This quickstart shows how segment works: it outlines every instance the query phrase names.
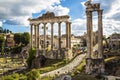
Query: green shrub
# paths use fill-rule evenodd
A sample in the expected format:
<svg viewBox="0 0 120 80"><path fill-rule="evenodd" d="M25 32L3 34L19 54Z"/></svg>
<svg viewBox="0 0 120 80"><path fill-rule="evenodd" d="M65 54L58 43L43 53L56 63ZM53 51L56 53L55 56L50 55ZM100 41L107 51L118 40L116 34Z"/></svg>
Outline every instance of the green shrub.
<svg viewBox="0 0 120 80"><path fill-rule="evenodd" d="M82 72L84 70L85 64L85 60L83 60L77 68L78 71Z"/></svg>
<svg viewBox="0 0 120 80"><path fill-rule="evenodd" d="M5 40L3 35L1 33L0 35L0 51L3 55L4 51L4 44Z"/></svg>
<svg viewBox="0 0 120 80"><path fill-rule="evenodd" d="M39 80L40 75L39 70L34 69L32 70L26 74L27 76L27 80Z"/></svg>
<svg viewBox="0 0 120 80"><path fill-rule="evenodd" d="M33 48L29 50L29 58L28 56L26 63L27 61L28 68L30 68L33 60L35 57L36 51L37 50Z"/></svg>
<svg viewBox="0 0 120 80"><path fill-rule="evenodd" d="M64 59L64 62L65 64L69 62L67 59Z"/></svg>
<svg viewBox="0 0 120 80"><path fill-rule="evenodd" d="M14 79L19 79L19 74L15 73L11 75Z"/></svg>
<svg viewBox="0 0 120 80"><path fill-rule="evenodd" d="M15 73L7 76L3 76L2 79L3 80L27 80L27 76L26 76L22 74Z"/></svg>
<svg viewBox="0 0 120 80"><path fill-rule="evenodd" d="M22 46L20 45L13 47L11 51L12 54L20 53L22 49Z"/></svg>
<svg viewBox="0 0 120 80"><path fill-rule="evenodd" d="M27 76L22 74L19 75L19 80L27 80Z"/></svg>
<svg viewBox="0 0 120 80"><path fill-rule="evenodd" d="M6 76L4 76L3 75L2 80L14 80L14 78L10 75Z"/></svg>

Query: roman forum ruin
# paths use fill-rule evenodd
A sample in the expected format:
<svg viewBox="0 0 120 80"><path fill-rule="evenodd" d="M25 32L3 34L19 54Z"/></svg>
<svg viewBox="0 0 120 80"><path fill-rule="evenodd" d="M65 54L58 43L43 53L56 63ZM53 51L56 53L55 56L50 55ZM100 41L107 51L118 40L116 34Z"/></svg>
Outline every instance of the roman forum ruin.
<svg viewBox="0 0 120 80"><path fill-rule="evenodd" d="M39 34L40 36L39 31L39 27L42 23L43 24L44 36L44 47L43 54L41 54L45 56L46 52L45 53L46 43L46 27L47 23L50 23L51 25L51 51L53 51L53 40L54 34L53 36L54 30L53 31L54 27L53 29L54 26L55 28L54 23L57 23L58 25L58 46L59 44L58 48L58 52L57 50L58 54L56 54L60 56L61 50L61 23L64 22L66 23L66 49L71 49L71 23L69 19L69 16L68 15L62 16L54 16L56 15L52 12L48 12L39 17L35 19L28 18L30 19L28 19L30 23L31 28L30 26L30 36L31 34L30 46L31 48L35 47L37 50L37 51L41 50L40 47L40 43L39 39L40 41L39 37L40 39ZM35 44L33 44L33 34L35 38L34 39Z"/></svg>
<svg viewBox="0 0 120 80"><path fill-rule="evenodd" d="M103 31L102 26L102 14L103 10L101 9L100 8L100 4L98 3L93 4L91 1L92 0L90 0L85 3L86 9L87 26L87 47L88 51L87 49L86 60L86 73L88 74L99 73L101 73L99 74L104 73L104 63L103 54L102 56L103 52L103 48L102 41L103 33L102 29ZM98 14L98 46L97 46L98 48L97 49L99 50L95 51L94 50L95 47L93 45L93 31L92 18L92 14L93 12L97 12ZM95 56L96 54L97 56L97 57Z"/></svg>
<svg viewBox="0 0 120 80"><path fill-rule="evenodd" d="M87 42L87 46L86 63L86 73L89 74L99 73L98 74L104 73L104 65L103 50L103 46L102 39L103 35L102 22L102 15L103 11L104 10L100 9L100 3L95 3L95 4L90 1L92 0L88 0L85 4L86 8L87 24L87 38L86 36ZM30 26L30 30L31 36L30 46L31 48L35 47L37 50L37 57L40 53L39 54L40 46L39 31L39 27L42 23L44 26L43 25L44 35L44 49L42 55L46 56L46 49L45 51L46 45L46 24L49 23L51 24L51 51L55 51L53 49L53 40L54 34L53 36L54 29L53 31L54 23L57 23L58 25L58 46L59 44L57 51L56 56L57 54L60 59L61 53L61 23L64 22L66 23L66 50L72 49L71 48L71 23L69 19L69 16L68 15L62 16L54 16L56 15L52 12L48 12L39 17L34 19L29 18L28 20L29 20L31 28ZM92 17L93 15L92 14L93 12L97 12L98 14L98 43L96 45L98 46L94 46L93 43L94 39L93 41L93 25L92 20L93 22ZM33 42L33 34L34 36L34 45Z"/></svg>

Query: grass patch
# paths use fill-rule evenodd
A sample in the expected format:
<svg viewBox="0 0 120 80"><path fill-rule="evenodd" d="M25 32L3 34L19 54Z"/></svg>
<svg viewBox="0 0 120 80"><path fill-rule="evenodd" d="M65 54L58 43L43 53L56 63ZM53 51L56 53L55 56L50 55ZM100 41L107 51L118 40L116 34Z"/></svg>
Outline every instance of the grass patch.
<svg viewBox="0 0 120 80"><path fill-rule="evenodd" d="M54 70L54 67L49 66L49 67L40 68L39 70L41 74L47 72Z"/></svg>
<svg viewBox="0 0 120 80"><path fill-rule="evenodd" d="M85 59L83 59L81 63L72 71L71 76L73 77L80 73L82 73L84 69L85 65Z"/></svg>
<svg viewBox="0 0 120 80"><path fill-rule="evenodd" d="M105 62L108 62L116 59L120 59L120 57L116 56L115 56L113 57L112 57L105 59Z"/></svg>
<svg viewBox="0 0 120 80"><path fill-rule="evenodd" d="M83 69L85 65L85 58L77 67L76 69L80 71L80 72L84 70Z"/></svg>
<svg viewBox="0 0 120 80"><path fill-rule="evenodd" d="M53 80L53 77L45 77L40 80Z"/></svg>
<svg viewBox="0 0 120 80"><path fill-rule="evenodd" d="M73 77L72 80L98 80L94 77L89 75L77 75Z"/></svg>
<svg viewBox="0 0 120 80"><path fill-rule="evenodd" d="M39 69L41 74L47 72L57 69L67 64L65 62L64 60L57 60L49 59L46 61L46 65L43 67Z"/></svg>

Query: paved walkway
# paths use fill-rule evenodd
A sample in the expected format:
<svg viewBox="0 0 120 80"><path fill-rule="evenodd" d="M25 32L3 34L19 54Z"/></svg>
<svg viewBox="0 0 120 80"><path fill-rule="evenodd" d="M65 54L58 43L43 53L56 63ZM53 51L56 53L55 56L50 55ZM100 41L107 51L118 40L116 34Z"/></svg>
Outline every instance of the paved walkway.
<svg viewBox="0 0 120 80"><path fill-rule="evenodd" d="M50 76L58 75L58 76L62 74L66 74L67 73L72 72L72 71L75 67L79 65L85 56L85 54L80 54L82 55L79 55L71 62L65 66L61 68L55 70L42 74L41 73L41 78L47 76L45 77Z"/></svg>
<svg viewBox="0 0 120 80"><path fill-rule="evenodd" d="M104 76L105 78L105 80L120 80L120 77L114 76Z"/></svg>

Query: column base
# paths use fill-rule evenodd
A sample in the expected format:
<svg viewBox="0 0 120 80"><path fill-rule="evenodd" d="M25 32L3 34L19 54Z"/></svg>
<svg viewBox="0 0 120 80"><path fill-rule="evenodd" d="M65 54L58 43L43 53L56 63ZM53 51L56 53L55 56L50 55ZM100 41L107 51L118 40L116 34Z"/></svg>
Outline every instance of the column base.
<svg viewBox="0 0 120 80"><path fill-rule="evenodd" d="M67 60L71 60L74 56L73 57L72 49L66 49L64 55L65 53L65 57Z"/></svg>
<svg viewBox="0 0 120 80"><path fill-rule="evenodd" d="M37 48L35 57L38 57L39 55L39 48L38 50Z"/></svg>
<svg viewBox="0 0 120 80"><path fill-rule="evenodd" d="M86 58L86 73L89 74L94 74L92 75L99 74L104 74L105 69L104 68L104 59L102 58L94 59L90 58Z"/></svg>
<svg viewBox="0 0 120 80"><path fill-rule="evenodd" d="M86 74L91 74L92 72L92 68L93 70L92 65L92 59L90 58L86 58Z"/></svg>
<svg viewBox="0 0 120 80"><path fill-rule="evenodd" d="M58 59L62 59L61 52L60 48L58 51L57 57Z"/></svg>

